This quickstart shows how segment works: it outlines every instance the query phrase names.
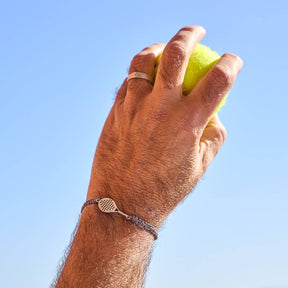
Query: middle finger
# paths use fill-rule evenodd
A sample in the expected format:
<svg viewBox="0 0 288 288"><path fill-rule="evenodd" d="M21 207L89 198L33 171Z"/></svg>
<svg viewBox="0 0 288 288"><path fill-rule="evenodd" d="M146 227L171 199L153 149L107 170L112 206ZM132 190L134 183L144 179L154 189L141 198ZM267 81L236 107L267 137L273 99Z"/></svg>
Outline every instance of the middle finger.
<svg viewBox="0 0 288 288"><path fill-rule="evenodd" d="M166 46L163 52L160 62L158 71L155 80L154 89L167 92L172 91L174 94L182 96L182 85L184 78L189 59L196 45L204 36L206 32L204 28L200 26L188 26L181 29L170 41ZM155 93L159 95L163 95L163 93ZM168 95L165 92L164 95Z"/></svg>

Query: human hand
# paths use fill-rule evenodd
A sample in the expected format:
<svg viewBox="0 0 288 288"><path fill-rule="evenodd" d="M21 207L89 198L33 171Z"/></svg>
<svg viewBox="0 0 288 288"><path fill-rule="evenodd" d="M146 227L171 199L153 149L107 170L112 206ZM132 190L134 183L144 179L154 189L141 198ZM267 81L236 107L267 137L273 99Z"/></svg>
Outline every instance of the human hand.
<svg viewBox="0 0 288 288"><path fill-rule="evenodd" d="M136 72L143 72L153 77L156 60L160 53L163 52L154 85L143 79L126 79L119 90L114 104L106 121L95 153L87 199L109 197L115 200L120 210L130 215L135 215L158 227L162 224L177 205L193 188L204 173L224 142L226 133L224 128L217 116L212 116L218 105L231 88L242 67L242 62L240 58L232 54L224 54L219 61L187 96L183 95L182 84L189 58L195 46L205 35L205 30L198 26L190 26L182 29L175 35L167 45L161 44L152 45L136 55L131 63L129 73Z"/></svg>

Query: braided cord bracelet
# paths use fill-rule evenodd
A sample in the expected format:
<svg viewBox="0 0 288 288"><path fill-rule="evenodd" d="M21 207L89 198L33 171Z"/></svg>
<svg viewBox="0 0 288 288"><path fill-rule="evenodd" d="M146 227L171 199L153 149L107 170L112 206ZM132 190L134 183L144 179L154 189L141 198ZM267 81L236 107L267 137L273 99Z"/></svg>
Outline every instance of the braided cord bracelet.
<svg viewBox="0 0 288 288"><path fill-rule="evenodd" d="M101 198L103 199L97 198L92 198L94 199L87 200L83 205L81 209L81 214L83 211L88 205L97 204L100 210L105 213L118 213L125 217L126 219L145 230L149 232L153 235L155 240L158 238L158 232L156 228L152 225L141 219L135 216L131 216L126 214L118 209L116 204L113 199L109 198Z"/></svg>

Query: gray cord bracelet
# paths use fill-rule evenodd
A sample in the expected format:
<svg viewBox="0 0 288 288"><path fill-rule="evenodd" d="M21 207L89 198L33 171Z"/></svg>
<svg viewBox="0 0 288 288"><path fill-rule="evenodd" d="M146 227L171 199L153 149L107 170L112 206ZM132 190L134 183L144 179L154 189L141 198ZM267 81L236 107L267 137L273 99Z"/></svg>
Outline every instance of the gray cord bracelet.
<svg viewBox="0 0 288 288"><path fill-rule="evenodd" d="M156 228L152 225L141 219L135 216L131 216L126 214L118 209L116 204L113 199L109 198L101 198L103 199L97 198L92 198L94 199L87 200L83 205L81 209L81 214L83 211L88 205L97 204L100 210L105 213L118 213L125 217L128 220L138 226L149 232L154 236L155 241L158 237L158 232Z"/></svg>

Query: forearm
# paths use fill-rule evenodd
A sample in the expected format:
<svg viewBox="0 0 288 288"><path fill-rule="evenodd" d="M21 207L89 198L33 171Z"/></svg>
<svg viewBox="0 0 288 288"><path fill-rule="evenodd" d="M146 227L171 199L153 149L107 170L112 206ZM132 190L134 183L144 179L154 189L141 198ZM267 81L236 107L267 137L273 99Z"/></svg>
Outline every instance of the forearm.
<svg viewBox="0 0 288 288"><path fill-rule="evenodd" d="M57 283L56 288L73 287L107 287L141 287L144 281L146 269L149 261L149 255L154 238L150 233L134 225L118 214L109 215L101 212L96 205L92 205L85 208L81 216L78 228L70 252Z"/></svg>

